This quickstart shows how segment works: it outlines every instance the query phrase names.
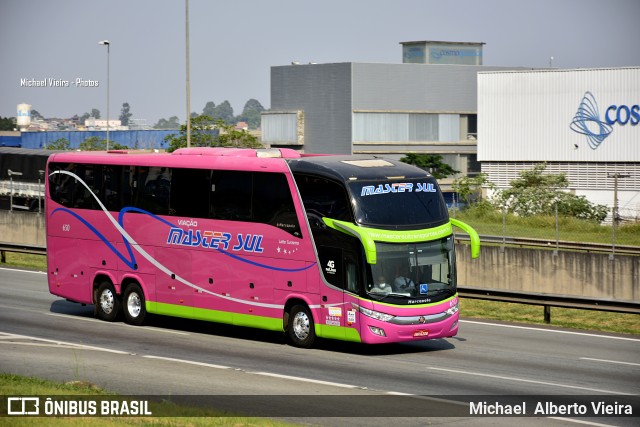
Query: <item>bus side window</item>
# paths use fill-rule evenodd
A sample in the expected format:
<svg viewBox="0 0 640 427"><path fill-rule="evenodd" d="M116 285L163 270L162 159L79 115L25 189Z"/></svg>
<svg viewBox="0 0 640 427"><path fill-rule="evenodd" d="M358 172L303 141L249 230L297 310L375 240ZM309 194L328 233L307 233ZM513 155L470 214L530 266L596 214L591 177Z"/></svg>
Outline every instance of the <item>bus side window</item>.
<svg viewBox="0 0 640 427"><path fill-rule="evenodd" d="M122 178L122 173L123 167L115 165L104 165L103 170L103 177L102 184L104 196L104 203L108 211L119 211L123 205L122 196L123 198L122 189L123 185Z"/></svg>
<svg viewBox="0 0 640 427"><path fill-rule="evenodd" d="M171 169L163 167L137 167L136 174L135 206L151 213L159 215L164 215L168 214L169 208L169 197L171 181Z"/></svg>
<svg viewBox="0 0 640 427"><path fill-rule="evenodd" d="M99 206L95 199L95 197L102 199L101 189L102 173L102 165L85 164L78 167L77 174L85 183L87 187L79 182L75 182L73 206L77 208L88 209L99 209Z"/></svg>
<svg viewBox="0 0 640 427"><path fill-rule="evenodd" d="M289 185L285 175L276 173L254 173L253 180L253 221L268 224L281 229L297 237L301 237L301 233L299 223L293 202Z"/></svg>
<svg viewBox="0 0 640 427"><path fill-rule="evenodd" d="M323 178L304 175L297 175L295 177L305 208L307 212L317 215L350 222L354 222L353 214L347 193L343 186L335 182Z"/></svg>
<svg viewBox="0 0 640 427"><path fill-rule="evenodd" d="M72 207L72 196L74 191L75 179L68 175L60 173L53 173L56 171L68 170L70 171L75 170L75 165L71 164L51 163L49 165L49 190L51 199L56 202L66 207Z"/></svg>
<svg viewBox="0 0 640 427"><path fill-rule="evenodd" d="M169 215L197 218L207 218L209 213L210 177L210 171L202 169L191 169L173 168L171 178L171 191L169 209Z"/></svg>
<svg viewBox="0 0 640 427"><path fill-rule="evenodd" d="M243 221L251 221L252 181L252 172L230 171L214 171L211 178L210 215L212 219Z"/></svg>

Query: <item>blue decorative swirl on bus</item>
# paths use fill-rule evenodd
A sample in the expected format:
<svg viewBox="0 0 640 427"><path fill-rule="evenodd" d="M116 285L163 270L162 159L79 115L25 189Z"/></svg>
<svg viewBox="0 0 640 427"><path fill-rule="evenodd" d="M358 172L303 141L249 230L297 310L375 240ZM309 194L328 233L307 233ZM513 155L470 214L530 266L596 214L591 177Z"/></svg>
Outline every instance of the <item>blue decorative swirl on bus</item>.
<svg viewBox="0 0 640 427"><path fill-rule="evenodd" d="M217 251L234 259L251 265L259 267L276 271L285 272L297 272L304 271L316 265L316 262L314 262L309 265L305 267L297 268L282 268L268 265L249 260L234 254L226 251L222 249L217 249Z"/></svg>
<svg viewBox="0 0 640 427"><path fill-rule="evenodd" d="M602 142L606 139L613 130L611 125L601 120L597 102L591 92L587 91L584 96L570 125L571 130L578 133L586 136L589 145L591 149L597 149Z"/></svg>
<svg viewBox="0 0 640 427"><path fill-rule="evenodd" d="M129 256L129 260L109 242L109 240L89 222L71 210L66 208L57 208L52 212L51 216L53 216L56 212L61 211L69 214L77 219L91 231L115 254L131 269L135 270L137 266L136 265L135 257L127 240L123 239L125 243Z"/></svg>

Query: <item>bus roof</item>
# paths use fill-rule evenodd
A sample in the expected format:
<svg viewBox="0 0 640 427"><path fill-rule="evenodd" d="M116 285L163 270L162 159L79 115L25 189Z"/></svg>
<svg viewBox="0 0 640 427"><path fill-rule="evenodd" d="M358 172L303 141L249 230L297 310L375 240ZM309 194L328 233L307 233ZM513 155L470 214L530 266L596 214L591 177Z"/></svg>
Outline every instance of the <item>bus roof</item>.
<svg viewBox="0 0 640 427"><path fill-rule="evenodd" d="M278 172L286 172L288 163L290 169L294 172L319 175L341 181L417 178L431 177L429 173L419 168L399 161L372 156L358 155L354 156L332 155L302 154L294 150L282 148L269 149L233 148L223 147L196 147L178 149L172 153L138 150L125 150L66 152L52 154L48 160L58 162L147 166L196 168L205 169L216 168L228 170L254 170Z"/></svg>
<svg viewBox="0 0 640 427"><path fill-rule="evenodd" d="M209 169L214 168L229 170L254 170L278 172L285 172L288 168L282 158L299 158L301 154L289 149L254 149L211 147L181 148L172 153L138 150L87 151L81 152L64 152L52 155L49 160L55 162L125 165L167 167L175 167Z"/></svg>
<svg viewBox="0 0 640 427"><path fill-rule="evenodd" d="M407 178L419 178L432 177L429 173L419 168L399 161L373 156L314 156L288 160L292 172L304 173L329 177L339 181L400 179Z"/></svg>

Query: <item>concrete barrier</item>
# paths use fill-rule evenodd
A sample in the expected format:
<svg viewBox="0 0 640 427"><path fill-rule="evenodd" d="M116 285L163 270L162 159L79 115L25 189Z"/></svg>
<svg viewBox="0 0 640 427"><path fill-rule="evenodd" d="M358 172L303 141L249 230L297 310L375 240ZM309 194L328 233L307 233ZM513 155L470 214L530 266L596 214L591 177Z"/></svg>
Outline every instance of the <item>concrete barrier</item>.
<svg viewBox="0 0 640 427"><path fill-rule="evenodd" d="M640 257L627 255L616 255L612 260L608 254L561 251L554 255L553 250L533 249L493 246L482 246L480 257L476 259L471 259L469 246L461 243L457 248L457 268L458 283L471 287L535 293L540 293L591 298L599 298L640 302Z"/></svg>
<svg viewBox="0 0 640 427"><path fill-rule="evenodd" d="M555 256L552 250L515 248L483 245L478 259L471 259L469 244L457 244L457 267L458 283L468 287L536 293L541 293L589 298L599 298L632 301L640 301L640 257L627 255L617 255L611 261L608 254L561 251ZM32 212L0 210L0 242L33 246L46 246L44 215Z"/></svg>
<svg viewBox="0 0 640 427"><path fill-rule="evenodd" d="M0 242L15 244L21 244L31 246L46 246L44 214L35 212L0 210Z"/></svg>

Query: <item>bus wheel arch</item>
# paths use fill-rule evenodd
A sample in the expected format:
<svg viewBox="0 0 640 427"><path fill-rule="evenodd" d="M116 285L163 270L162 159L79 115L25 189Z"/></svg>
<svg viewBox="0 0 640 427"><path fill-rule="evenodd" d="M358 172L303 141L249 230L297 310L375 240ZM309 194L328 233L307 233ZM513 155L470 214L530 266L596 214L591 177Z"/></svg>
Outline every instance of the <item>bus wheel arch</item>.
<svg viewBox="0 0 640 427"><path fill-rule="evenodd" d="M111 322L116 320L119 314L121 306L120 300L112 281L106 276L97 276L94 281L94 295L95 313L99 319Z"/></svg>
<svg viewBox="0 0 640 427"><path fill-rule="evenodd" d="M122 283L122 309L125 322L132 325L139 326L143 324L147 314L146 307L146 297L142 287L136 280L129 280Z"/></svg>
<svg viewBox="0 0 640 427"><path fill-rule="evenodd" d="M301 300L295 299L288 301L285 307L284 318L284 330L287 337L294 346L304 348L310 348L313 344L316 338L315 329L315 322L311 311L307 303Z"/></svg>

